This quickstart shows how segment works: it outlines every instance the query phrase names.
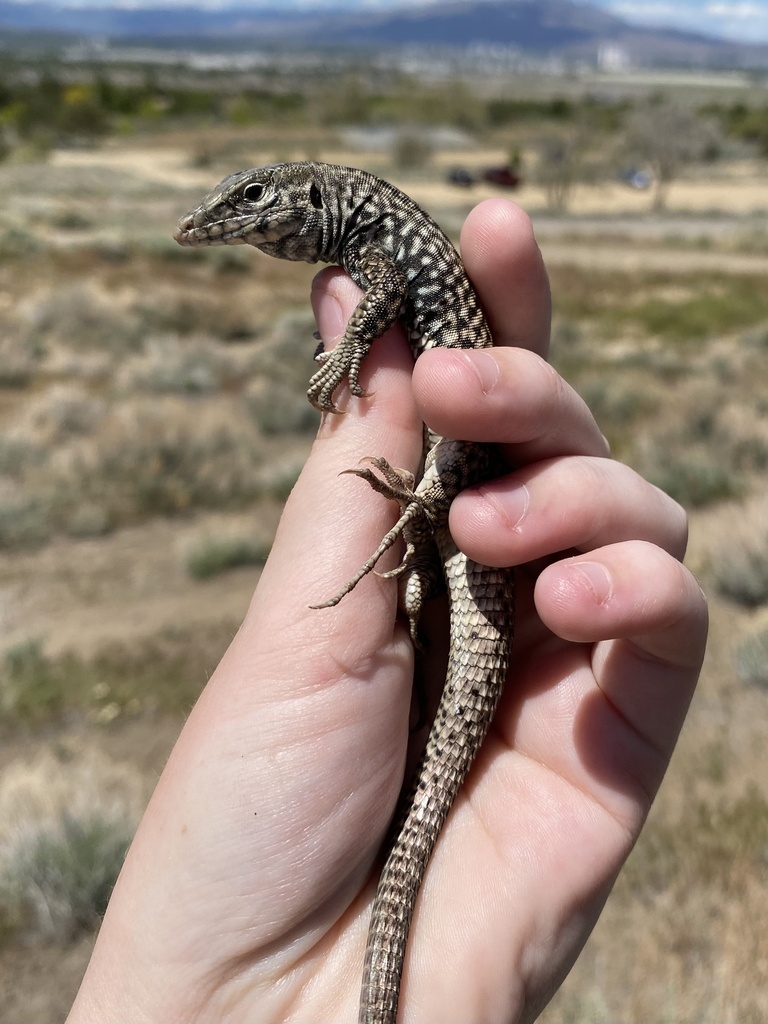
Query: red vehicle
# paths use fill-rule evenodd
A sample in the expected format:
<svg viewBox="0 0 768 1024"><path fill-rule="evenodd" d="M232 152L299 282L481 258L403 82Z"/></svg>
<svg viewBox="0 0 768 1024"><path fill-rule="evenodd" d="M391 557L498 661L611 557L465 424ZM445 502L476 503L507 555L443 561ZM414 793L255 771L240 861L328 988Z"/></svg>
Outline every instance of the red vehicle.
<svg viewBox="0 0 768 1024"><path fill-rule="evenodd" d="M519 187L521 183L521 177L508 167L496 167L486 169L482 175L482 180L487 183L506 188L515 189Z"/></svg>

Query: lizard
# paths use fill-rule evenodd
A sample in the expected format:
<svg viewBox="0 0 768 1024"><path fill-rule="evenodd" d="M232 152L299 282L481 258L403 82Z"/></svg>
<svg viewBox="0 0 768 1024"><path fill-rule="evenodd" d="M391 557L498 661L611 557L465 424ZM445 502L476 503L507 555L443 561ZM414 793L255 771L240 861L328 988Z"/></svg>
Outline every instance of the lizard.
<svg viewBox="0 0 768 1024"><path fill-rule="evenodd" d="M396 816L391 841L374 900L365 955L359 1024L395 1024L407 941L419 888L442 827L491 723L509 667L514 615L514 576L511 568L492 568L475 563L458 549L448 529L448 509L460 490L489 478L496 470L492 447L438 436L425 426L425 450L420 481L378 456L352 470L384 496L399 503L400 517L367 561L337 595L317 607L335 606L377 563L382 554L402 538L406 551L398 567L380 575L400 579L400 606L409 619L411 635L418 646L417 624L423 603L443 586L447 589L450 619L449 659L443 691L414 780ZM397 320L405 327L415 359L430 347L481 348L492 345L490 329L457 250L429 214L399 188L364 170L305 160L237 171L220 182L195 209L180 219L173 237L184 246L249 244L278 259L339 264L364 291L340 341L328 352L320 345L315 355L319 367L309 381L308 399L321 412L336 413L335 394L345 384L358 399L369 397L359 382L359 371L373 341Z"/></svg>

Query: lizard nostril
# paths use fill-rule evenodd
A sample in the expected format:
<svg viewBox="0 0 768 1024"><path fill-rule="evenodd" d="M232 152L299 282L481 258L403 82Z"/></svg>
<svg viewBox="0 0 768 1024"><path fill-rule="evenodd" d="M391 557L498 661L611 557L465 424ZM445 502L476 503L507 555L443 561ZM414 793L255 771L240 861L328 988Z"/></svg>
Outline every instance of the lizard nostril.
<svg viewBox="0 0 768 1024"><path fill-rule="evenodd" d="M193 215L189 214L179 220L173 234L174 240L181 244L188 244L190 234L194 229L194 220Z"/></svg>

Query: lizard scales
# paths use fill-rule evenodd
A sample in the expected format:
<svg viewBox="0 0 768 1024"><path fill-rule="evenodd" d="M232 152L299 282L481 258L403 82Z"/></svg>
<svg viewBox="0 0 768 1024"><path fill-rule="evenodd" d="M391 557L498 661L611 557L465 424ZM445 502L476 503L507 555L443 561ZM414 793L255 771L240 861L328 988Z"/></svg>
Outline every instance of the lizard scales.
<svg viewBox="0 0 768 1024"><path fill-rule="evenodd" d="M491 723L507 673L513 624L513 571L489 568L469 560L453 543L447 525L449 506L459 491L491 475L491 455L488 447L426 433L424 473L415 489L410 475L394 469L382 458L370 459L379 474L368 468L354 470L384 496L398 501L402 515L368 561L326 607L337 603L376 563L381 554L402 536L407 554L398 568L384 575L401 577L401 602L409 618L413 639L422 603L436 591L435 564L441 566L450 606L450 649L444 689L415 780L402 806L374 902L366 951L359 1024L395 1024L407 939L416 898L430 857L446 817ZM454 247L430 216L396 187L363 170L302 161L240 171L226 178L180 221L174 237L182 245L250 244L279 259L339 264L365 292L341 339L330 353L321 352L308 391L309 400L322 411L335 411L334 394L344 382L355 396L366 397L357 376L371 343L397 319L405 325L415 358L430 347L482 348L493 343L481 307Z"/></svg>

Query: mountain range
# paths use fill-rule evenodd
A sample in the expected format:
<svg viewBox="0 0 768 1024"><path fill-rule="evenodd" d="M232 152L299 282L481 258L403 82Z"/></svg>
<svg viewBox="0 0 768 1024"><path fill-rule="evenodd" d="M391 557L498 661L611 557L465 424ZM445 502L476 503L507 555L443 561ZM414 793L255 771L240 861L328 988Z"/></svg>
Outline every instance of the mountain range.
<svg viewBox="0 0 768 1024"><path fill-rule="evenodd" d="M181 42L190 46L215 43L229 47L276 45L295 47L328 46L391 48L404 46L465 48L471 45L506 47L530 56L594 60L600 48L609 45L619 48L637 64L725 67L768 67L768 46L739 43L681 31L634 26L590 3L561 0L455 0L422 6L402 5L386 12L326 10L319 14L234 4L215 8L156 4L147 6L67 6L49 2L22 3L15 0L0 0L0 31L62 33L70 35L107 38L112 41Z"/></svg>

